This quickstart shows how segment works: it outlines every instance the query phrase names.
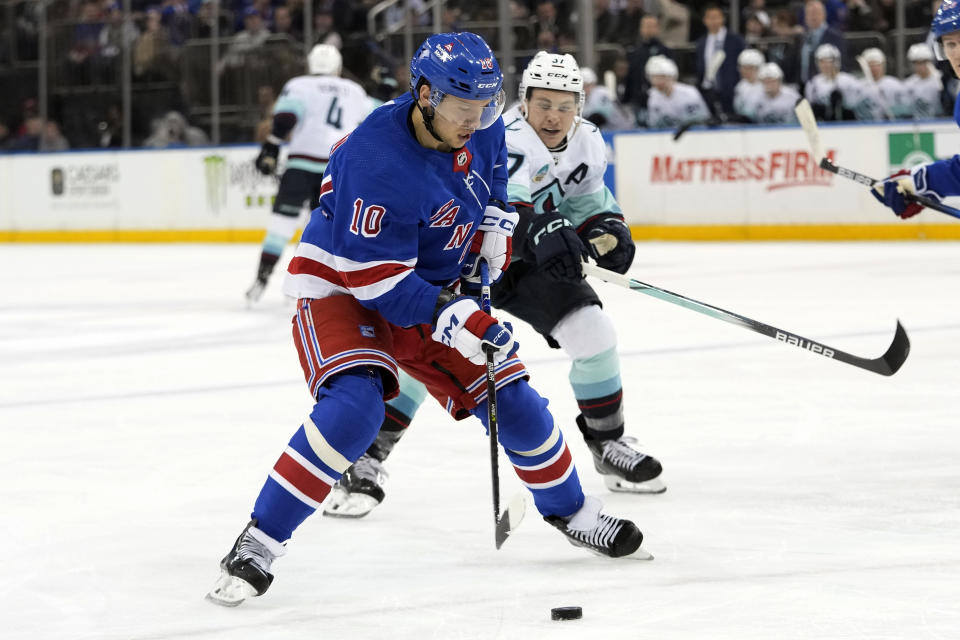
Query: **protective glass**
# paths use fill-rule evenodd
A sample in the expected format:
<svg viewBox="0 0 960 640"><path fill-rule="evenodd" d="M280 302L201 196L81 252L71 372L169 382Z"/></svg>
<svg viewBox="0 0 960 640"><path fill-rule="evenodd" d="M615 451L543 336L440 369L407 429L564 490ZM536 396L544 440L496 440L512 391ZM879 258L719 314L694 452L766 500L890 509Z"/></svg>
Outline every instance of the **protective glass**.
<svg viewBox="0 0 960 640"><path fill-rule="evenodd" d="M501 90L494 98L487 102L476 100L468 100L445 94L439 91L432 92L431 101L436 113L459 128L474 130L485 129L494 123L500 116L503 110L505 102L505 93Z"/></svg>

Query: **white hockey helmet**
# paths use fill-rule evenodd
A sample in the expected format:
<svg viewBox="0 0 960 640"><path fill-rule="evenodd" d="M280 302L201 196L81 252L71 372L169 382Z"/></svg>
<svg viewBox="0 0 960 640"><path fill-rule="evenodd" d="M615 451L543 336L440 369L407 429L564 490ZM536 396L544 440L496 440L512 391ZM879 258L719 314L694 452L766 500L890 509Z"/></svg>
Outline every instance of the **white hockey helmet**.
<svg viewBox="0 0 960 640"><path fill-rule="evenodd" d="M872 47L865 50L861 53L862 58L869 64L886 64L886 57L882 50L876 47Z"/></svg>
<svg viewBox="0 0 960 640"><path fill-rule="evenodd" d="M742 50L737 59L737 64L741 67L746 66L759 67L764 64L764 57L763 53L756 49L752 48Z"/></svg>
<svg viewBox="0 0 960 640"><path fill-rule="evenodd" d="M825 59L834 59L838 65L840 62L840 50L834 45L827 43L818 46L815 52L815 60L819 61Z"/></svg>
<svg viewBox="0 0 960 640"><path fill-rule="evenodd" d="M645 65L645 74L648 79L656 75L668 76L674 79L678 78L678 69L676 63L669 58L663 55L656 55L650 57Z"/></svg>
<svg viewBox="0 0 960 640"><path fill-rule="evenodd" d="M758 73L758 79L763 80L772 79L783 80L784 75L782 70L777 63L769 62L762 65Z"/></svg>
<svg viewBox="0 0 960 640"><path fill-rule="evenodd" d="M307 58L308 70L311 75L339 75L342 68L342 57L339 50L332 45L326 44L317 44L311 50Z"/></svg>
<svg viewBox="0 0 960 640"><path fill-rule="evenodd" d="M578 115L583 103L583 76L579 66L573 56L569 54L553 54L540 50L528 64L522 74L519 90L521 103L525 104L530 90L536 88L571 92L576 94L578 99Z"/></svg>
<svg viewBox="0 0 960 640"><path fill-rule="evenodd" d="M581 67L581 74L584 87L585 86L597 84L598 78L595 72L591 68L587 67Z"/></svg>
<svg viewBox="0 0 960 640"><path fill-rule="evenodd" d="M913 45L908 49L907 56L908 61L913 62L918 62L927 61L932 62L934 59L934 54L930 47L925 43L920 42Z"/></svg>

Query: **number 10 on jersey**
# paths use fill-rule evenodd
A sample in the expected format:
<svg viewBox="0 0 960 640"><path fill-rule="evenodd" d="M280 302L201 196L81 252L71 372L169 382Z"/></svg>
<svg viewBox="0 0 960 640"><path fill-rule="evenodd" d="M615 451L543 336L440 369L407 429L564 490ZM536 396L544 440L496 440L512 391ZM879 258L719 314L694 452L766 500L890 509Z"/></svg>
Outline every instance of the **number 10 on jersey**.
<svg viewBox="0 0 960 640"><path fill-rule="evenodd" d="M351 233L368 237L375 237L380 233L382 219L385 212L385 208L379 205L369 205L364 209L363 199L357 198L354 203L353 215L350 227Z"/></svg>

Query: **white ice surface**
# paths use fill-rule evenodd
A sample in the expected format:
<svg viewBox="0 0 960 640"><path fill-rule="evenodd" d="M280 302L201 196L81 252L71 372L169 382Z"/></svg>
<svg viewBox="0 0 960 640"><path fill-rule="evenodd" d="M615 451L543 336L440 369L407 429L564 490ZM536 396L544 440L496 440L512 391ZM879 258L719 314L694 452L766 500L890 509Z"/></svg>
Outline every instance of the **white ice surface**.
<svg viewBox="0 0 960 640"><path fill-rule="evenodd" d="M525 326L519 328L522 355L568 437L586 490L604 498L609 512L635 519L655 560L647 563L602 559L573 548L529 508L526 522L500 551L494 551L487 442L477 421L454 422L435 404L426 405L391 459L386 501L365 520L345 521L313 516L297 531L269 593L232 610L202 600L217 576L217 563L241 530L266 473L311 406L289 333L292 310L274 281L258 309L245 311L242 296L255 271L258 248L251 245L1 246L0 263L0 637L32 639L303 638L674 638L750 640L776 638L960 639L960 245L952 244L642 244L632 276L864 356L882 354L900 317L913 340L912 354L899 374L886 379L633 292L598 284L620 333L628 431L664 463L668 492L656 497L606 492L574 427L576 408L566 381L567 361ZM550 622L550 607L582 605L582 621ZM501 464L505 499L520 487L505 464Z"/></svg>

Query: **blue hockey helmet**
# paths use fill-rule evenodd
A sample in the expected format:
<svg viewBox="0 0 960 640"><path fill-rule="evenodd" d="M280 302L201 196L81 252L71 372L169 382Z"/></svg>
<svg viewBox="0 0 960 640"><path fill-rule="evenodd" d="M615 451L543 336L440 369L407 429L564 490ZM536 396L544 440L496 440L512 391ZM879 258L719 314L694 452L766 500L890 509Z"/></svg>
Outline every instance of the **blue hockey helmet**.
<svg viewBox="0 0 960 640"><path fill-rule="evenodd" d="M960 31L960 3L956 0L943 0L932 21L931 29L936 37L939 38L948 33Z"/></svg>
<svg viewBox="0 0 960 640"><path fill-rule="evenodd" d="M505 101L505 95L502 89L503 76L498 63L491 49L480 36L468 32L436 34L429 36L418 49L410 62L410 87L416 100L420 85L427 83L431 89L430 104L442 115L459 125L480 129L490 126L501 114ZM440 106L446 96L472 101L485 101L478 119Z"/></svg>

